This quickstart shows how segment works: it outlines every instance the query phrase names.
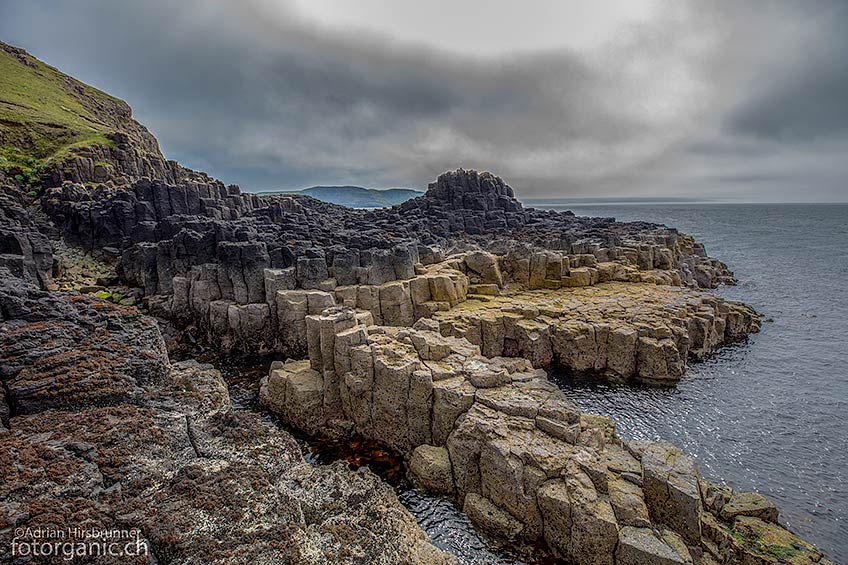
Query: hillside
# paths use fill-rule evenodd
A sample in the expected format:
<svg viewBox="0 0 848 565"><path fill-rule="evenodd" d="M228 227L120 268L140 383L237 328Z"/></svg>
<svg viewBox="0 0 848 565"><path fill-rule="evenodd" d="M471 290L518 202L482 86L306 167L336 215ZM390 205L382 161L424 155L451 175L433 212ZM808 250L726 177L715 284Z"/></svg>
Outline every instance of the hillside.
<svg viewBox="0 0 848 565"><path fill-rule="evenodd" d="M408 200L423 195L421 191L400 188L384 189L370 189L362 187L345 185L347 186L316 186L297 191L289 191L284 194L300 194L310 196L322 201L341 205L353 208L377 208L388 207L402 203Z"/></svg>
<svg viewBox="0 0 848 565"><path fill-rule="evenodd" d="M57 184L64 180L79 182L103 182L107 180L130 180L143 176L174 181L182 169L175 163L166 161L154 136L143 126L133 119L130 107L123 101L77 80L40 61L23 50L0 42L0 169L9 177L24 185Z"/></svg>

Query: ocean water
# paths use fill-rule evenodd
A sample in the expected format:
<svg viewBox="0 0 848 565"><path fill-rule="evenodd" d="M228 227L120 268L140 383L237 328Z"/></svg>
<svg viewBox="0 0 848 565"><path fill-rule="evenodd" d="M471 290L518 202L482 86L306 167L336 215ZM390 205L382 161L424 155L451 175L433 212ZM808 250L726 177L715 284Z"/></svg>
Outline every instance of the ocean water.
<svg viewBox="0 0 848 565"><path fill-rule="evenodd" d="M782 523L823 550L830 559L848 564L848 205L658 204L565 204L534 202L536 208L569 209L578 215L612 217L622 221L643 220L674 226L704 242L709 254L727 263L739 280L738 286L718 288L719 295L751 304L764 318L761 333L751 336L747 342L725 348L703 362L690 365L688 374L675 388L661 389L572 380L563 375L555 376L564 390L584 410L614 417L622 437L669 440L696 457L702 475L741 490L757 490L777 503Z"/></svg>

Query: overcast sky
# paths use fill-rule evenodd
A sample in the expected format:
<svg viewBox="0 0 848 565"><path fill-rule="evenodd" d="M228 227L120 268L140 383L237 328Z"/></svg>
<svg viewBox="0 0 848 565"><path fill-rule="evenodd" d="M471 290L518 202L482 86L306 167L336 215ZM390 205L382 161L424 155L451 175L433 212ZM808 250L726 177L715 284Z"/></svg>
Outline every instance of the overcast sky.
<svg viewBox="0 0 848 565"><path fill-rule="evenodd" d="M458 167L491 170L515 187L520 197L675 197L755 201L848 201L848 2L836 1L527 0L239 0L145 0L0 0L0 39L22 47L65 72L130 102L136 117L157 136L166 156L250 190L299 188L316 184L356 184L374 187L424 187L442 171Z"/></svg>

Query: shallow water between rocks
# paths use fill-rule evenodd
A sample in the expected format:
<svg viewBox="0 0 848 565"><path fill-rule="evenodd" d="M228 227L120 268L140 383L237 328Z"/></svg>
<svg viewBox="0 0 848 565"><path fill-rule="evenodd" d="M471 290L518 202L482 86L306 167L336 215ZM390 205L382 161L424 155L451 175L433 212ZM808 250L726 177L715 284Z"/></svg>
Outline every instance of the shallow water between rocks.
<svg viewBox="0 0 848 565"><path fill-rule="evenodd" d="M540 552L524 558L497 543L478 534L460 508L448 498L423 492L413 488L404 478L403 459L399 453L384 449L372 442L357 438L344 442L310 439L287 426L258 403L259 381L268 373L272 357L245 357L223 358L212 356L201 356L200 361L212 363L219 369L227 383L234 408L256 411L267 424L279 427L292 434L301 446L306 461L313 464L328 464L340 460L355 468L365 466L389 483L394 488L399 500L411 513L436 546L455 555L466 565L542 565L553 562Z"/></svg>
<svg viewBox="0 0 848 565"><path fill-rule="evenodd" d="M848 206L687 204L659 205L563 205L534 202L533 206L575 210L578 215L613 216L622 221L647 220L674 226L705 243L709 254L726 262L739 278L739 285L716 290L723 297L745 301L763 314L763 330L742 343L726 347L704 361L691 364L686 377L672 388L609 384L598 379L574 378L561 372L549 375L583 411L603 414L616 419L621 437L670 441L696 457L703 476L741 490L757 490L777 502L783 523L839 562L848 561L848 419L848 332L848 298L844 289L848 275ZM447 499L415 490L402 478L401 457L364 441L342 444L301 439L306 459L314 464L345 460L354 467L366 465L394 486L399 498L438 546L452 552L468 565L531 563L479 536L457 506ZM270 424L283 425L258 406L258 382L267 372L271 358L214 360L227 381L235 407L260 411Z"/></svg>

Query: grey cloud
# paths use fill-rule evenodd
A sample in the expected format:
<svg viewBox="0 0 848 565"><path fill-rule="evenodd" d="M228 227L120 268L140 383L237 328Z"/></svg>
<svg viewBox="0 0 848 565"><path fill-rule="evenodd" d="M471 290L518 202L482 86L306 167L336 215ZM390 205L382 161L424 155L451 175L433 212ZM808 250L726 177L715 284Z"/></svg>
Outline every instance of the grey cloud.
<svg viewBox="0 0 848 565"><path fill-rule="evenodd" d="M786 33L772 42L757 23L762 19L751 18L752 25L747 29L748 37L739 37L740 41L767 43L768 55L750 70L747 96L727 115L727 123L732 132L782 140L805 139L845 135L848 130L848 66L845 61L848 54L848 3L837 1L784 4L780 13Z"/></svg>
<svg viewBox="0 0 848 565"><path fill-rule="evenodd" d="M828 33L840 27L834 18L802 18L790 4L761 4L771 17L758 23L766 43L777 45L784 34L802 34L817 55L813 64L745 44L746 23L757 22L758 10L727 2L704 8L702 4L684 4L651 24L623 31L622 38L599 55L564 50L482 59L361 33L326 32L282 11L271 16L263 0L152 2L15 0L4 2L0 38L25 48L63 70L127 100L159 139L168 156L250 189L291 188L320 183L356 183L371 186L423 186L442 170L459 166L485 168L503 175L524 195L688 195L686 191L723 190L766 183L777 174L789 185L795 177L781 165L775 174L775 158L791 154L800 167L817 166L832 196L841 176L830 149L848 136L844 101L846 70L837 62L848 53L847 41ZM805 140L826 134L834 141L824 151ZM796 19L793 29L779 23L785 15ZM769 69L767 76L750 76L759 65ZM814 31L828 32L816 41Z"/></svg>

